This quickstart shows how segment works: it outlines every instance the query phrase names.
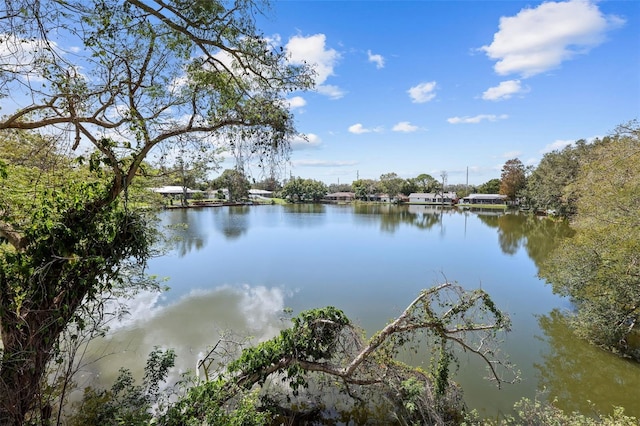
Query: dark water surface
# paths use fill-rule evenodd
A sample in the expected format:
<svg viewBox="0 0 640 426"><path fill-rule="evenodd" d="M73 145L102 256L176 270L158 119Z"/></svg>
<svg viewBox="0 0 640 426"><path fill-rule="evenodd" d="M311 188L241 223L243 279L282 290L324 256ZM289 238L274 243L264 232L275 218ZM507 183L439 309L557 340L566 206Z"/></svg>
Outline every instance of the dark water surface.
<svg viewBox="0 0 640 426"><path fill-rule="evenodd" d="M638 394L640 387L640 367L597 349L573 337L562 314L571 308L567 301L552 294L550 286L537 278L537 265L549 254L558 238L571 232L565 224L517 214L461 211L423 206L347 205L289 205L171 210L161 213L164 224L188 224L174 251L151 262L149 272L168 279L169 292L161 294L142 294L131 303L131 316L115 324L106 338L94 345L94 353L108 355L90 367L89 375L100 373L100 381L107 386L122 366L141 371L147 355L154 346L176 348L180 373L192 368L224 330L231 329L262 339L274 336L283 325L281 312L286 306L296 313L306 309L331 305L340 308L371 335L400 313L419 291L448 279L470 289L480 287L488 291L500 309L507 311L513 320L512 332L508 334L502 347L521 372L522 382L499 389L484 379L485 370L477 361L463 354L455 379L462 385L467 404L484 415L495 416L511 410L513 403L523 397L532 398L544 390L562 409L591 412L590 400L596 410L608 413L614 405L624 406L627 414L640 417ZM410 363L428 366L428 354L411 357Z"/></svg>

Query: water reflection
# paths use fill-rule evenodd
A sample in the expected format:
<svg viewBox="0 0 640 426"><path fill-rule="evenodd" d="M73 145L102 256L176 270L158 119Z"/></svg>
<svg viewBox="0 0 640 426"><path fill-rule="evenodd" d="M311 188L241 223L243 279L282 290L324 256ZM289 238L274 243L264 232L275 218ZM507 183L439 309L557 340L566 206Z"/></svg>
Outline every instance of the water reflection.
<svg viewBox="0 0 640 426"><path fill-rule="evenodd" d="M189 215L187 209L171 209L166 212L166 222L170 228L170 232L174 235L173 242L173 249L180 257L184 257L193 250L200 250L205 247L207 239L207 234L206 229L202 221L203 217L199 215L195 218L196 215Z"/></svg>
<svg viewBox="0 0 640 426"><path fill-rule="evenodd" d="M624 406L626 414L640 418L640 407L637 400L637 392L640 387L640 365L622 360L614 355L599 349L576 337L572 332L567 318L559 310L555 309L539 318L540 326L550 347L548 352L542 355L541 362L534 364L538 372L540 388L547 390L550 398L557 398L557 405L566 412L578 411L586 414L592 411L591 403L598 412L610 413L613 406Z"/></svg>
<svg viewBox="0 0 640 426"><path fill-rule="evenodd" d="M249 219L250 206L231 206L224 208L216 208L215 210L218 214L215 222L216 228L222 232L226 239L231 240L238 239L248 231L250 222Z"/></svg>
<svg viewBox="0 0 640 426"><path fill-rule="evenodd" d="M193 369L199 353L217 340L221 329L245 330L261 339L269 336L281 326L278 317L283 306L290 306L295 312L330 305L340 308L371 335L400 313L419 291L441 279L441 271L450 279L471 287L481 284L492 296L497 305L512 315L513 331L506 338L504 348L523 375L523 382L500 391L481 380L475 365L463 359L457 378L465 390L465 402L491 416L501 411L509 412L521 396L534 397L539 381L567 401L567 408L581 406L577 401L600 399L587 393L589 389L607 388L615 404L638 390L621 383L640 379L640 371L627 371L618 358L593 359L592 348L576 339L550 310L565 307L567 302L552 293L536 275L538 265L549 255L559 238L572 233L565 223L497 211L479 212L427 206L353 205L322 205L298 204L285 206L226 207L168 211L164 222L188 223L191 242L184 247L185 257L170 255L150 262L150 272L171 279L167 283L172 289L161 298L141 300L133 319L103 341L98 353L118 352L118 358L108 357L103 366L114 374L123 365L141 370L152 346L173 347L180 351L178 359L180 370ZM568 375L575 364L593 375L594 382L588 382L583 375L571 387L565 387L561 373L566 363ZM601 365L606 374L594 373ZM430 355L421 353L419 357L428 361Z"/></svg>
<svg viewBox="0 0 640 426"><path fill-rule="evenodd" d="M557 221L526 214L503 214L497 215L489 215L481 214L477 216L485 225L498 229L499 244L504 254L513 255L522 247L526 248L527 253L539 269L541 264L563 238L571 236L574 232L565 221Z"/></svg>
<svg viewBox="0 0 640 426"><path fill-rule="evenodd" d="M94 341L89 350L97 360L85 369L84 379L109 388L122 366L134 372L143 372L147 355L157 346L174 349L177 354L176 365L169 382L177 380L179 375L188 370L194 370L197 362L225 331L232 330L239 336L251 336L258 341L263 341L276 335L284 327L280 317L284 308L285 293L280 287L244 286L222 286L212 290L194 290L174 303L163 305L164 299L157 293L141 293L129 302L129 315L111 324L110 330L104 338Z"/></svg>
<svg viewBox="0 0 640 426"><path fill-rule="evenodd" d="M407 205L398 206L387 204L356 204L353 209L353 213L363 216L367 216L376 222L380 222L380 230L389 233L394 233L399 229L400 225L404 224L416 227L420 229L427 230L437 224L442 223L442 216L444 213L451 214L455 211L451 209L443 209L443 207L422 205Z"/></svg>
<svg viewBox="0 0 640 426"><path fill-rule="evenodd" d="M326 211L326 207L324 204L312 203L296 203L294 204L287 204L283 206L285 211L285 212L297 214L301 213L320 214L324 214Z"/></svg>
<svg viewBox="0 0 640 426"><path fill-rule="evenodd" d="M283 206L283 215L282 217L285 224L296 228L305 228L316 227L325 224L327 219L326 210L326 206L322 204L312 203L300 203L298 204L287 204Z"/></svg>

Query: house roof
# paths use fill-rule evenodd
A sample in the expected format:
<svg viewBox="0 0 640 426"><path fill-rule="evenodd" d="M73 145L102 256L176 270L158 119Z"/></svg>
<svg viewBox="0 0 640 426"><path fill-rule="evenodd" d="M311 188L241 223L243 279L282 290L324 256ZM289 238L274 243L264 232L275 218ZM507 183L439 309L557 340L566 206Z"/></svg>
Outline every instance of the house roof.
<svg viewBox="0 0 640 426"><path fill-rule="evenodd" d="M183 192L183 187L181 186L162 186L164 187L155 188L151 188L151 190L158 193L169 194L182 194ZM201 192L203 191L195 190L187 188L186 192L189 193L196 193Z"/></svg>
<svg viewBox="0 0 640 426"><path fill-rule="evenodd" d="M463 198L466 199L506 199L507 197L506 195L498 194L471 194L466 197Z"/></svg>
<svg viewBox="0 0 640 426"><path fill-rule="evenodd" d="M326 195L326 197L355 197L355 193L351 192L334 192L336 193L331 193Z"/></svg>
<svg viewBox="0 0 640 426"><path fill-rule="evenodd" d="M441 197L441 194L437 193L412 193L408 196L411 198L436 198ZM456 197L456 193L454 192L445 192L444 195L450 198L454 198Z"/></svg>

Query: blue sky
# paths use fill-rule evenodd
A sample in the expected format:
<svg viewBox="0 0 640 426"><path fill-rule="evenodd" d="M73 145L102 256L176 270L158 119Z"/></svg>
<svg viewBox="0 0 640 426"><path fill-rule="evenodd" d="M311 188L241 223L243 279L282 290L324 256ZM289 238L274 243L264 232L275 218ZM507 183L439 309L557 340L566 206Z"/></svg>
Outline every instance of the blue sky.
<svg viewBox="0 0 640 426"><path fill-rule="evenodd" d="M426 172L437 178L446 170L449 184L466 183L468 167L470 184L478 184L500 176L500 169L507 159L517 157L526 165L536 165L544 153L582 138L588 139L608 134L618 125L640 116L640 1L560 1L556 2L473 1L276 1L269 15L258 19L263 33L286 48L294 62L304 60L315 65L317 73L316 91L292 94L290 100L299 131L307 135L308 141L295 141L286 174L333 183L349 183L358 178L378 179L382 173L394 172L406 179Z"/></svg>

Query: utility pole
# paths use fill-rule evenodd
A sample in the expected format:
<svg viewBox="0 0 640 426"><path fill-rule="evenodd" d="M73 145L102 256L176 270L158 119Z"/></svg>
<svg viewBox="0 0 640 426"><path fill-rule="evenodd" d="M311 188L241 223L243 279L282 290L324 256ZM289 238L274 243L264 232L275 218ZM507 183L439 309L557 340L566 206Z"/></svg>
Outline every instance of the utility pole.
<svg viewBox="0 0 640 426"><path fill-rule="evenodd" d="M447 176L447 172L446 171L442 171L441 173L442 181L441 200L443 207L444 205L444 198L445 184Z"/></svg>

